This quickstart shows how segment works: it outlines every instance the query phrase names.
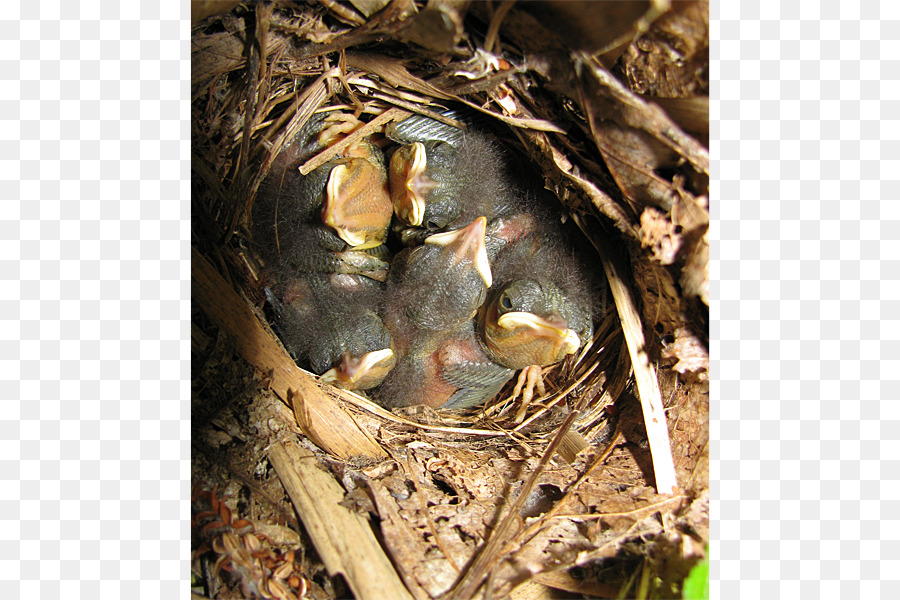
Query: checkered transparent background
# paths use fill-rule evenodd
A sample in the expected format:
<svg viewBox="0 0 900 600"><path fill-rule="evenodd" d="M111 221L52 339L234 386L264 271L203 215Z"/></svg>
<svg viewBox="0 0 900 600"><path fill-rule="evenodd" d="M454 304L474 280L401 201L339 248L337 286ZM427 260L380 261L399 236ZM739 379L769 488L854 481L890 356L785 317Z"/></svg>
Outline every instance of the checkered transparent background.
<svg viewBox="0 0 900 600"><path fill-rule="evenodd" d="M3 4L0 31L0 309L0 499L0 598L157 598L189 595L189 365L189 75L189 2L84 2L25 0Z"/></svg>
<svg viewBox="0 0 900 600"><path fill-rule="evenodd" d="M188 595L189 397L189 3L25 1L4 4L0 32L0 321L0 475L0 595L5 598L156 598ZM713 598L900 598L898 511L898 408L879 402L895 398L900 371L900 257L900 140L897 117L900 107L900 6L894 3L720 3L712 0L712 156L716 159L713 185L713 395Z"/></svg>
<svg viewBox="0 0 900 600"><path fill-rule="evenodd" d="M900 151L898 139L900 6L895 3L828 3L713 3L713 89L720 102L712 105L712 156L720 158L711 195L718 240L713 252L713 356L717 356L712 410L714 439L712 538L714 595L723 598L900 598L900 543L898 539L898 468L891 448L897 449L897 408L879 401L899 397L893 382L900 378L898 322L898 250Z"/></svg>

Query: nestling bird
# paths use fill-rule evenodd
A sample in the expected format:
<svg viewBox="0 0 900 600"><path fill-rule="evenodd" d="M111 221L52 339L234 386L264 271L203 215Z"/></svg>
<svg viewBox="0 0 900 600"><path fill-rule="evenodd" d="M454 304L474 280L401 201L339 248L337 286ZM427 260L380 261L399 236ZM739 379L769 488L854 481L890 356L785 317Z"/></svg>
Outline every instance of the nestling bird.
<svg viewBox="0 0 900 600"><path fill-rule="evenodd" d="M576 352L592 339L596 284L586 266L580 263L572 250L562 240L562 236L552 222L537 214L526 214L498 223L495 228L500 232L494 242L491 264L495 285L489 290L487 300L478 312L477 327L487 355L498 364L511 369L523 369L514 396L524 385L523 401L527 406L536 384L540 394L544 391L539 368L553 364Z"/></svg>
<svg viewBox="0 0 900 600"><path fill-rule="evenodd" d="M383 285L366 277L355 275L325 275L311 274L292 278L279 286L280 300L271 289L267 288L267 298L275 313L275 324L286 347L297 360L308 365L313 372L322 376L322 380L345 389L356 390L368 389L380 383L396 362L390 335L378 314L383 295Z"/></svg>
<svg viewBox="0 0 900 600"><path fill-rule="evenodd" d="M490 222L496 217L513 210L514 199L502 155L496 145L487 134L471 130L464 132L427 117L415 115L388 129L389 137L404 144L391 155L389 170L390 189L394 212L405 231L400 237L405 241L419 242L422 236L435 232L455 229L470 222L476 217L483 216Z"/></svg>
<svg viewBox="0 0 900 600"><path fill-rule="evenodd" d="M429 236L421 246L406 249L397 255L391 265L386 291L385 320L391 330L400 332L425 331L449 331L471 319L486 297L486 292L493 280L485 246L486 218L480 217L461 229Z"/></svg>
<svg viewBox="0 0 900 600"><path fill-rule="evenodd" d="M373 394L383 405L391 407L425 404L435 407L482 401L495 394L512 375L512 371L492 364L483 351L475 335L472 319L484 299L492 281L485 245L486 218L480 217L462 229L429 236L422 245L399 253L391 267L387 285L384 320L393 337L399 362Z"/></svg>
<svg viewBox="0 0 900 600"><path fill-rule="evenodd" d="M253 208L254 240L267 264L280 266L281 271L288 274L299 272L362 272L353 263L364 259L353 253L345 262L343 252L356 253L381 246L386 238L392 212L387 186L387 173L382 153L369 140L363 139L305 177L299 171L300 165L323 148L336 142L346 133L362 124L351 116L337 113L313 118L274 160L268 175L260 185ZM384 271L387 265L382 264L372 267L375 271Z"/></svg>

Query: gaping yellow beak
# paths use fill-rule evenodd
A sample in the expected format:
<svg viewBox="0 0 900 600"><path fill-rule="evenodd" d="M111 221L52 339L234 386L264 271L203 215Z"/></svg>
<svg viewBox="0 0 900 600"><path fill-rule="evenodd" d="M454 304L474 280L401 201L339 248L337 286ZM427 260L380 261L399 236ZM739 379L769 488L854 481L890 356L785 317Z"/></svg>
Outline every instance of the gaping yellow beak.
<svg viewBox="0 0 900 600"><path fill-rule="evenodd" d="M351 356L348 352L343 355L339 364L322 375L321 380L341 388L351 390L368 389L379 384L393 367L396 361L395 353L390 349L383 349L367 353L358 358Z"/></svg>
<svg viewBox="0 0 900 600"><path fill-rule="evenodd" d="M334 230L340 238L350 246L360 250L376 247L382 244L386 238L392 212L391 204L383 176L371 162L360 158L355 158L333 168L327 180L325 198L321 214L323 222Z"/></svg>
<svg viewBox="0 0 900 600"><path fill-rule="evenodd" d="M508 331L514 331L518 329L524 329L533 335L547 340L553 343L553 355L560 357L577 352L581 345L581 339L575 331L567 327L565 320L557 316L552 316L547 320L532 313L526 312L510 312L502 315L497 319L497 325Z"/></svg>
<svg viewBox="0 0 900 600"><path fill-rule="evenodd" d="M416 142L398 149L391 158L389 174L391 194L394 212L406 225L414 227L421 227L424 220L425 204L425 196L434 186L434 182L426 175L427 159L424 145L420 142Z"/></svg>
<svg viewBox="0 0 900 600"><path fill-rule="evenodd" d="M487 222L484 216L478 218L469 225L461 229L432 235L425 239L425 243L442 246L455 246L454 255L458 261L466 259L471 260L486 286L490 288L492 281L492 276L485 246L485 234Z"/></svg>

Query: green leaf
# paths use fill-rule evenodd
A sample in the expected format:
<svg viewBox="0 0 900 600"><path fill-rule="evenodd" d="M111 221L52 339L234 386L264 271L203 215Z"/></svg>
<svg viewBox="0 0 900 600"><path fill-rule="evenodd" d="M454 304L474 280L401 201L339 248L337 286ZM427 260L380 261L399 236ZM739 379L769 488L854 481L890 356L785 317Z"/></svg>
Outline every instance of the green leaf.
<svg viewBox="0 0 900 600"><path fill-rule="evenodd" d="M684 600L708 600L709 596L709 559L707 557L694 566L684 582L683 589L683 596Z"/></svg>

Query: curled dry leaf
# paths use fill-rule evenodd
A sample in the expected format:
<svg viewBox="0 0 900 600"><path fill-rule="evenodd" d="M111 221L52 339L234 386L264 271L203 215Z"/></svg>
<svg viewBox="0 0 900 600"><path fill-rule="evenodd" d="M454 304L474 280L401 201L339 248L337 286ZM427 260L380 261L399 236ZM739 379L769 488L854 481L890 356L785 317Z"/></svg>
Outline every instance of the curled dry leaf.
<svg viewBox="0 0 900 600"><path fill-rule="evenodd" d="M681 237L676 231L676 226L658 210L652 207L648 207L641 213L641 226L640 231L642 247L649 248L654 259L664 265L669 265L674 262L681 246Z"/></svg>
<svg viewBox="0 0 900 600"><path fill-rule="evenodd" d="M709 358L708 351L701 341L686 327L681 327L675 333L675 341L664 348L662 354L663 358L677 359L677 363L672 368L681 374L694 373L702 382L709 379Z"/></svg>
<svg viewBox="0 0 900 600"><path fill-rule="evenodd" d="M684 98L699 93L708 93L709 81L709 0L683 0L673 3L673 10L659 18L647 32L629 45L614 72L622 77L627 85L637 93L666 98Z"/></svg>
<svg viewBox="0 0 900 600"><path fill-rule="evenodd" d="M446 53L455 53L457 44L463 39L463 18L465 14L465 3L441 3L431 2L412 19L410 24L400 32L400 39L417 44L431 51Z"/></svg>

